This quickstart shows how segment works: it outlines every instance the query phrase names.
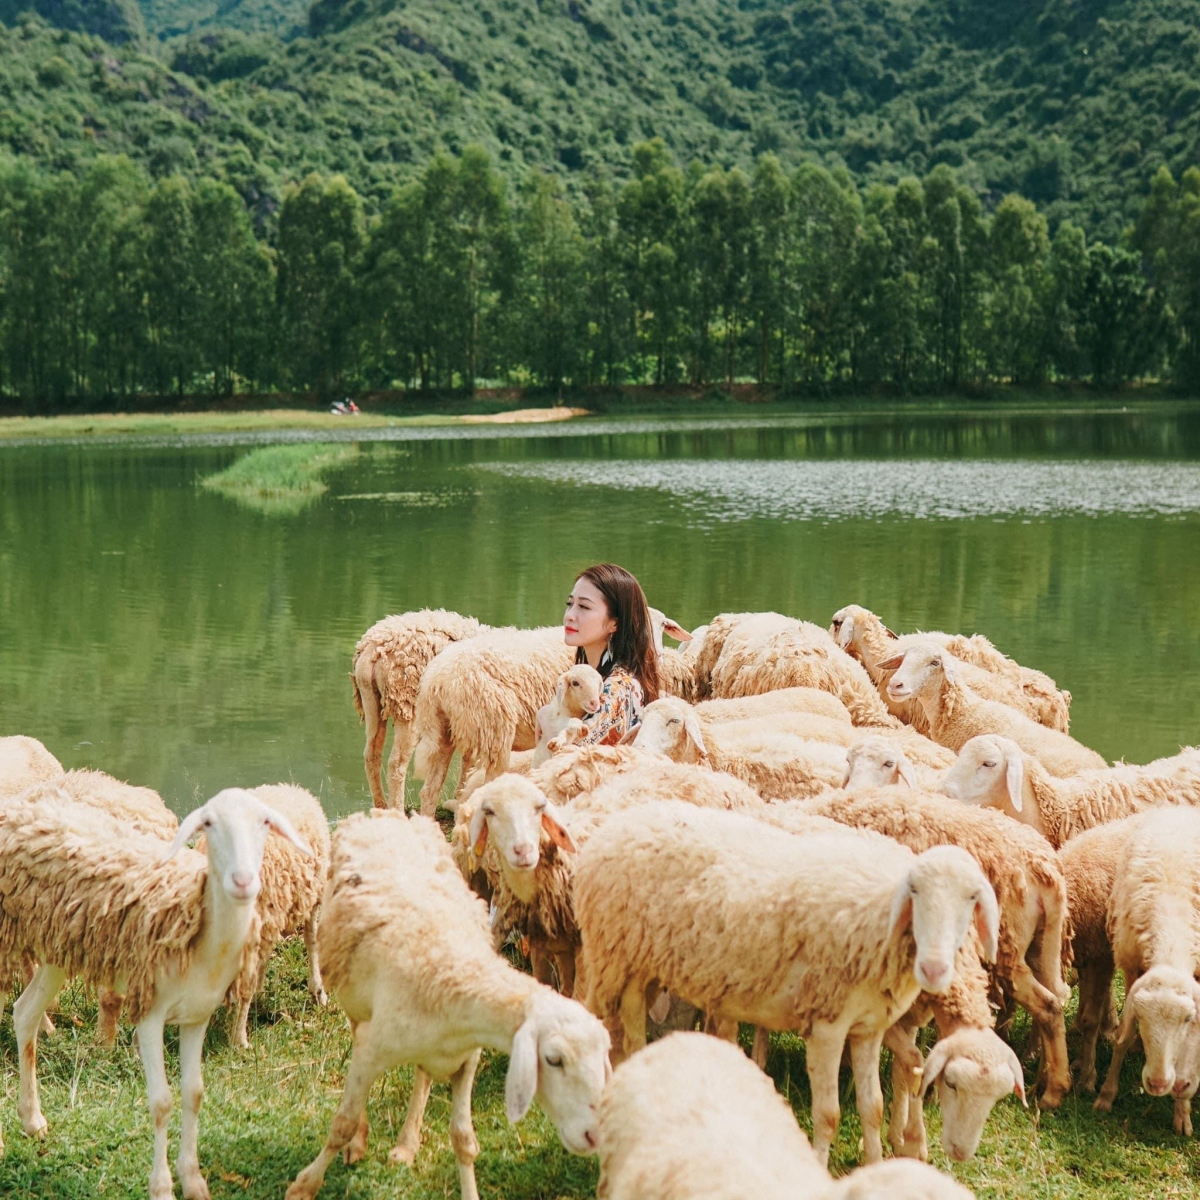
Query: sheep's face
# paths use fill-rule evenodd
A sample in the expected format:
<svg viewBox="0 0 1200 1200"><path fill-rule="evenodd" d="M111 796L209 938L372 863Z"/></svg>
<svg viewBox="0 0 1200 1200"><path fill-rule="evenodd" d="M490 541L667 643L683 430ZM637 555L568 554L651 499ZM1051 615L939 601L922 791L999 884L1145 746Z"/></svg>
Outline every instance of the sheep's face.
<svg viewBox="0 0 1200 1200"><path fill-rule="evenodd" d="M527 1018L514 1039L506 1085L506 1108L511 1122L522 1118L536 1093L568 1151L579 1154L595 1153L598 1143L599 1103L611 1070L609 1062L609 1036L602 1023L576 1002L543 988L537 992Z"/></svg>
<svg viewBox="0 0 1200 1200"><path fill-rule="evenodd" d="M954 764L942 775L937 789L954 799L980 807L992 807L1016 816L1023 813L1024 761L1020 748L1009 739L990 735L981 735L971 739L963 745Z"/></svg>
<svg viewBox="0 0 1200 1200"><path fill-rule="evenodd" d="M601 706L601 694L603 686L603 680L598 671L586 664L576 664L563 674L558 683L556 693L556 699L561 709L575 717L598 712Z"/></svg>
<svg viewBox="0 0 1200 1200"><path fill-rule="evenodd" d="M1139 1027L1145 1052L1145 1062L1142 1073L1143 1087L1148 1094L1156 1096L1171 1094L1181 1096L1194 1093L1197 1081L1188 1075L1189 1043L1195 1039L1200 1022L1200 1011L1197 1004L1197 986L1191 978L1172 968L1160 967L1147 972L1130 989L1126 1002L1132 1008Z"/></svg>
<svg viewBox="0 0 1200 1200"><path fill-rule="evenodd" d="M665 697L644 708L634 744L640 749L672 761L690 763L702 762L708 757L699 721L693 709L681 701Z"/></svg>
<svg viewBox="0 0 1200 1200"><path fill-rule="evenodd" d="M886 688L889 698L897 702L903 702L929 695L941 686L943 679L953 679L955 675L955 660L934 642L914 645L901 658L895 657L881 661L877 667L882 671L895 671Z"/></svg>
<svg viewBox="0 0 1200 1200"><path fill-rule="evenodd" d="M856 791L868 788L885 787L904 784L914 787L914 778L911 764L898 745L885 738L869 737L850 748L847 753L847 766L843 786L847 791Z"/></svg>
<svg viewBox="0 0 1200 1200"><path fill-rule="evenodd" d="M470 824L469 838L476 857L481 857L487 842L491 840L506 870L531 873L539 863L543 836L566 849L574 847L544 794L528 780L515 775L504 775L480 788L472 798L475 808Z"/></svg>

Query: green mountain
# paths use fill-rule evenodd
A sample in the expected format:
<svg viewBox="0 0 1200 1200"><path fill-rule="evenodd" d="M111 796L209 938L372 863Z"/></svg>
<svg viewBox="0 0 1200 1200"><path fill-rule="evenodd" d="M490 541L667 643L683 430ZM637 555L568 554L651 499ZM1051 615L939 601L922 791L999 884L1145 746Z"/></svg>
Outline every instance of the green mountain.
<svg viewBox="0 0 1200 1200"><path fill-rule="evenodd" d="M0 129L0 146L58 169L78 169L98 152L126 152L156 174L208 174L229 180L261 215L269 214L285 182L315 170L344 173L372 209L442 148L481 143L510 180L551 169L577 188L594 169L628 176L633 144L660 135L678 161L746 165L769 149L789 168L805 160L845 165L862 181L890 181L946 163L991 206L1012 190L1036 200L1053 224L1070 216L1094 234L1112 238L1137 215L1153 172L1165 163L1176 176L1200 159L1200 0L741 0L361 0L316 0L306 14L298 0L140 0L145 35L129 0L0 0Z"/></svg>

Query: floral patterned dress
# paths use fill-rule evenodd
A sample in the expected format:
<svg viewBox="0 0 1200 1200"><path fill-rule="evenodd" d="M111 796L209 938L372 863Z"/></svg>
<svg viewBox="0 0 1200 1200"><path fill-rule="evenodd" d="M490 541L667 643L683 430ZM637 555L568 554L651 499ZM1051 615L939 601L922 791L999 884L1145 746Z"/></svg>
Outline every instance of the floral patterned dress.
<svg viewBox="0 0 1200 1200"><path fill-rule="evenodd" d="M588 730L585 744L613 745L619 743L628 731L639 724L643 697L642 685L631 672L619 666L613 669L604 683L601 695L601 707L596 713L582 718Z"/></svg>

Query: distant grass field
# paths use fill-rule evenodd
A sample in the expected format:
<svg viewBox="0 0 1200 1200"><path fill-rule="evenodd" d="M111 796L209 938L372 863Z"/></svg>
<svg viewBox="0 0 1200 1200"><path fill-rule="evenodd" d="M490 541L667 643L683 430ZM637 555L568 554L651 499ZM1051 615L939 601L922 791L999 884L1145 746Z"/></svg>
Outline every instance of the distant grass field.
<svg viewBox="0 0 1200 1200"><path fill-rule="evenodd" d="M315 1156L327 1133L349 1063L349 1027L336 1005L316 1010L306 993L303 945L294 939L283 946L268 971L267 987L252 1015L250 1050L238 1052L227 1043L224 1014L218 1015L208 1039L200 1136L200 1163L215 1200L279 1200L292 1178ZM141 1069L128 1027L111 1053L94 1047L95 999L75 985L63 994L55 1035L41 1038L39 1073L49 1134L40 1144L23 1137L16 1114L16 1055L10 1016L0 1024L0 1116L7 1152L0 1162L0 1196L25 1200L145 1197L152 1142ZM1091 1097L1069 1096L1060 1112L1039 1115L1010 1099L996 1106L977 1157L967 1164L949 1164L940 1151L938 1109L927 1108L932 1161L984 1198L1038 1197L1114 1200L1200 1196L1200 1147L1171 1131L1171 1100L1148 1098L1136 1090L1140 1061L1131 1055L1115 1110L1108 1116L1092 1112ZM568 1155L538 1106L515 1128L504 1118L504 1056L485 1054L474 1093L475 1125L482 1149L476 1167L482 1197L510 1200L593 1196L598 1178L596 1159ZM390 1073L375 1085L369 1107L371 1133L366 1160L355 1166L332 1165L321 1195L332 1200L424 1200L458 1196L457 1174L448 1136L449 1086L435 1087L415 1168L390 1168L385 1159L402 1122L413 1076L408 1068ZM809 1095L801 1040L776 1034L768 1069L809 1131ZM843 1120L830 1165L839 1175L857 1163L859 1131L848 1072L843 1072ZM169 1150L173 1164L178 1144L178 1091ZM171 1041L167 1072L177 1086L177 1061Z"/></svg>

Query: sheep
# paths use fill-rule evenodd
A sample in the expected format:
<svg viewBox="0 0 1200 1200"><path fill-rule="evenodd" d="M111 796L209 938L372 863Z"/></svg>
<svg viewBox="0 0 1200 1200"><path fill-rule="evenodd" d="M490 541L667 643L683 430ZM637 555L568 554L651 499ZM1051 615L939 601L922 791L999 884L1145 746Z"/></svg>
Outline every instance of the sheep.
<svg viewBox="0 0 1200 1200"><path fill-rule="evenodd" d="M1060 691L1053 680L1040 671L1025 668L1003 655L988 639L978 634L969 637L924 631L898 637L885 627L877 615L857 605L846 606L833 615L829 631L838 644L864 665L891 711L926 734L928 730L924 713L910 701L893 701L886 692L890 674L879 667L880 662L903 653L916 642L929 641L939 644L962 664L962 679L977 695L1009 704L1041 724L1065 733L1069 731L1070 692Z"/></svg>
<svg viewBox="0 0 1200 1200"><path fill-rule="evenodd" d="M531 766L538 766L550 756L549 742L565 731L573 720L581 720L586 715L595 713L600 709L603 680L598 671L586 664L575 664L559 677L552 700L537 711L536 718L536 745L532 755Z"/></svg>
<svg viewBox="0 0 1200 1200"><path fill-rule="evenodd" d="M44 1014L69 976L124 994L136 1031L155 1131L150 1200L168 1200L173 1195L166 1141L172 1102L163 1059L163 1026L179 1024L183 1114L177 1169L187 1200L203 1200L209 1195L197 1158L198 1113L202 1094L201 1055L207 1022L234 978L252 957L260 923L256 905L264 843L272 832L307 850L288 820L247 791L226 788L187 816L168 846L101 811L72 801L67 792L13 802L0 810L0 962L33 956L41 965L14 1005L13 1019L20 1060L19 1114L26 1134L41 1138L48 1127L37 1096L36 1039ZM185 842L203 830L207 852L184 851Z"/></svg>
<svg viewBox="0 0 1200 1200"><path fill-rule="evenodd" d="M847 766L841 788L852 792L881 787L904 786L915 788L931 788L938 782L934 773L917 768L909 759L897 742L888 737L870 736L851 746L847 753Z"/></svg>
<svg viewBox="0 0 1200 1200"><path fill-rule="evenodd" d="M355 648L351 675L354 705L366 729L364 764L374 807L403 807L405 780L410 758L416 741L413 725L418 687L425 668L445 646L474 636L488 628L475 619L442 609L424 609L382 618L362 635ZM387 768L388 793L385 799L380 774L389 719L393 727L393 742Z"/></svg>
<svg viewBox="0 0 1200 1200"><path fill-rule="evenodd" d="M281 840L268 841L264 851L258 905L261 922L254 969L240 973L230 987L226 1002L235 1007L231 1039L236 1047L248 1047L248 1016L251 1002L261 989L268 961L279 939L300 930L304 938L309 964L308 989L317 1005L324 1005L327 999L320 970L317 937L321 900L329 867L330 839L328 820L315 796L299 786L284 783L250 789L265 805L286 817L309 846L311 854L301 854L297 848Z"/></svg>
<svg viewBox="0 0 1200 1200"><path fill-rule="evenodd" d="M1065 882L1054 849L1036 832L1008 821L1000 814L948 804L939 796L903 789L887 789L856 794L835 793L797 806L803 814L821 816L891 837L917 854L940 844L956 845L973 856L994 889L1000 912L999 939L993 974L1003 990L1028 1010L1041 1037L1046 1083L1040 1104L1045 1108L1058 1107L1070 1086L1063 1007L1070 994L1061 974L1065 942L1069 945L1068 908Z"/></svg>
<svg viewBox="0 0 1200 1200"><path fill-rule="evenodd" d="M854 723L898 727L901 723L891 715L863 666L839 648L824 628L772 612L744 617L726 634L719 657L712 669L710 694L722 697L741 697L793 686L816 686L838 697L848 709ZM712 642L716 619L711 626L705 642Z"/></svg>
<svg viewBox="0 0 1200 1200"><path fill-rule="evenodd" d="M914 644L904 655L885 660L879 667L896 671L887 686L889 695L897 699L913 699L921 705L929 721L931 739L957 752L973 736L988 733L1010 737L1025 749L1037 757L1051 774L1065 776L1093 768L1104 768L1108 765L1100 755L1064 733L1042 726L1005 704L979 698L959 681L957 661L934 642Z"/></svg>
<svg viewBox="0 0 1200 1200"><path fill-rule="evenodd" d="M837 1070L848 1037L867 1162L881 1158L882 1100L877 1072L883 1035L912 1005L922 988L942 992L953 980L955 955L974 916L989 957L995 954L999 917L995 894L975 861L958 847L939 846L918 856L889 839L856 830L793 836L740 813L711 811L673 802L656 802L607 818L580 849L575 869L574 904L587 969L587 1007L615 1028L618 1019L626 1054L644 1045L647 989L654 985L699 1006L718 1024L742 1020L770 1029L795 1029L805 1037L813 1102L814 1148L824 1164L839 1121Z"/></svg>
<svg viewBox="0 0 1200 1200"><path fill-rule="evenodd" d="M963 802L995 808L1034 828L1058 848L1085 830L1156 806L1176 804L1200 805L1200 748L1189 747L1174 756L1139 766L1121 764L1099 770L1085 770L1069 777L1056 777L1038 757L1009 737L982 734L963 743L954 766L944 774L938 786L945 794Z"/></svg>
<svg viewBox="0 0 1200 1200"><path fill-rule="evenodd" d="M332 862L318 939L322 963L331 987L350 1020L353 1046L345 1087L325 1145L287 1190L287 1200L308 1200L315 1195L332 1160L346 1147L348 1161L358 1161L367 1146L366 1100L375 1078L391 1067L411 1062L417 1066L408 1114L388 1162L412 1164L418 1151L423 1114L433 1079L450 1078L453 1098L450 1131L464 1200L478 1197L473 1166L479 1150L470 1114L472 1084L483 1046L510 1055L504 1096L509 1121L520 1121L538 1095L568 1151L590 1154L597 1144L597 1110L608 1073L608 1038L602 1026L579 1005L513 969L492 947L485 907L460 878L442 833L431 820L376 810L341 821L333 839Z"/></svg>
<svg viewBox="0 0 1200 1200"><path fill-rule="evenodd" d="M850 713L842 702L829 692L813 687L788 687L756 695L749 695L733 699L711 699L696 703L695 707L702 720L720 722L748 720L773 719L779 714L790 713L808 714L852 726Z"/></svg>
<svg viewBox="0 0 1200 1200"><path fill-rule="evenodd" d="M1182 1053L1189 1038L1200 1036L1200 986L1195 977L1200 968L1200 810L1184 806L1147 811L1137 817L1125 852L1119 861L1109 903L1107 928L1115 966L1123 972L1127 992L1108 1073L1094 1106L1099 1111L1111 1111L1124 1059L1139 1030L1145 1053L1141 1084L1153 1096L1192 1094L1198 1081L1184 1074L1190 1056Z"/></svg>
<svg viewBox="0 0 1200 1200"><path fill-rule="evenodd" d="M810 796L840 784L846 771L846 752L840 748L779 734L760 734L751 740L727 741L711 726L704 732L694 709L681 700L670 698L656 701L645 708L633 742L636 747L677 762L693 763L725 772L749 784L766 800Z"/></svg>
<svg viewBox="0 0 1200 1200"><path fill-rule="evenodd" d="M62 775L65 769L42 743L31 737L16 735L0 738L0 801L8 800L26 788Z"/></svg>

